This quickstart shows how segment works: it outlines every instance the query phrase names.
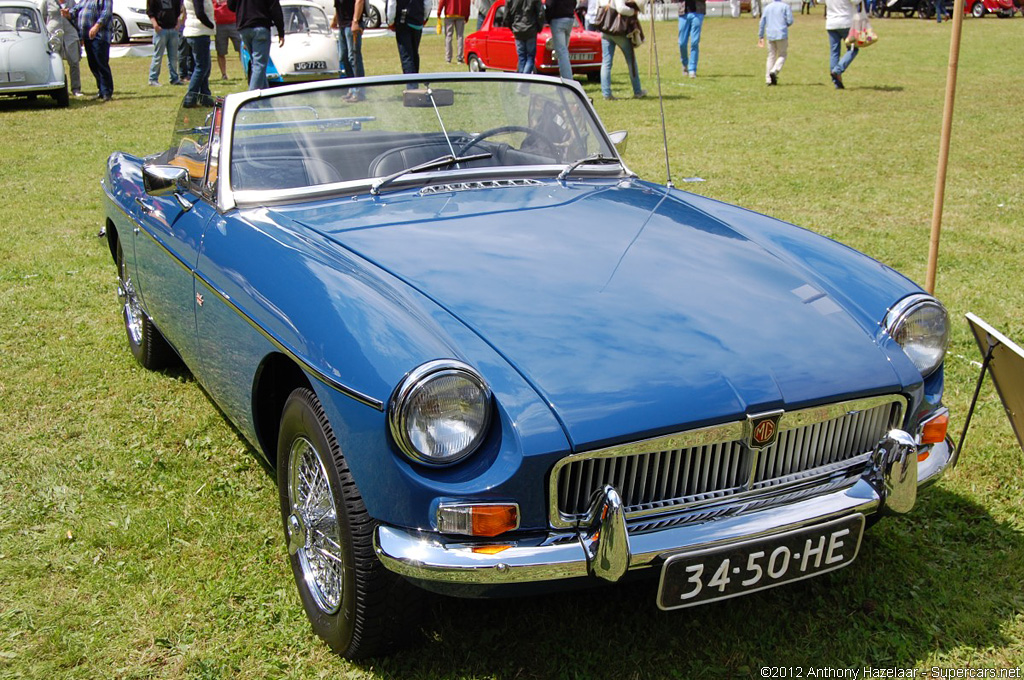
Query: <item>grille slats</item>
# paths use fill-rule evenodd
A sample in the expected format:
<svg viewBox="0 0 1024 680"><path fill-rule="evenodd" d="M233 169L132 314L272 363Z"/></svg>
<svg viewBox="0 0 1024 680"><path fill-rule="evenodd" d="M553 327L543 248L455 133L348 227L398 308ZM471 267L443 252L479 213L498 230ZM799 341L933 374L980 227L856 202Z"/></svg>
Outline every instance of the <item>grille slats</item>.
<svg viewBox="0 0 1024 680"><path fill-rule="evenodd" d="M718 441L698 441L692 446L656 448L657 440L652 440L652 448L644 450L643 443L572 457L557 465L551 490L558 495L555 520L563 525L587 512L593 492L608 484L615 486L626 505L627 514L666 511L752 490L775 487L818 475L828 475L863 462L863 458L898 420L902 412L900 397L875 398L788 414L780 422L781 429L776 443L759 452L750 451L741 438ZM661 439L674 442L688 435L684 433ZM735 426L729 432L739 432Z"/></svg>

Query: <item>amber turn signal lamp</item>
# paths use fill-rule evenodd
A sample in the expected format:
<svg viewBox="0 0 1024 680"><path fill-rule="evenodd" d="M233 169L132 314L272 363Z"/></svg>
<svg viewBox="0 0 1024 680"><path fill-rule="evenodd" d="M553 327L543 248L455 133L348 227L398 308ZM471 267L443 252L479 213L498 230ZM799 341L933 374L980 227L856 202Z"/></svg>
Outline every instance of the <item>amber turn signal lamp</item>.
<svg viewBox="0 0 1024 680"><path fill-rule="evenodd" d="M519 528L518 503L488 503L484 504L442 503L438 506L437 515L438 530L444 533L488 537L496 536Z"/></svg>
<svg viewBox="0 0 1024 680"><path fill-rule="evenodd" d="M930 419L925 423L922 431L921 440L921 444L931 444L940 443L945 440L948 427L948 414L944 413Z"/></svg>

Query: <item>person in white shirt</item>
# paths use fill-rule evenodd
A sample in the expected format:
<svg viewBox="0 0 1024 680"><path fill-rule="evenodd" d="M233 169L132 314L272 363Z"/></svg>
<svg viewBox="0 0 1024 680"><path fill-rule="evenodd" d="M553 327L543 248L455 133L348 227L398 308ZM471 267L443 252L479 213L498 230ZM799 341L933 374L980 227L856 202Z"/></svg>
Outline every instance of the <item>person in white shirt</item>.
<svg viewBox="0 0 1024 680"><path fill-rule="evenodd" d="M840 58L841 46L844 42L852 26L854 13L861 0L826 0L826 20L825 24L830 46L830 75L835 89L844 89L842 75L859 52L855 45L848 45L846 53Z"/></svg>

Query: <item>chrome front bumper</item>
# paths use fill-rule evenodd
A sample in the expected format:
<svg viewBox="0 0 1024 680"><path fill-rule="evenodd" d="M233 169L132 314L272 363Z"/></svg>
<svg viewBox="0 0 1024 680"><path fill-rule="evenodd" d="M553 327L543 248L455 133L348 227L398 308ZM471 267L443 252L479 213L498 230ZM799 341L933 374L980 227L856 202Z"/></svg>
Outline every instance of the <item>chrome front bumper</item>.
<svg viewBox="0 0 1024 680"><path fill-rule="evenodd" d="M913 508L918 488L936 481L951 462L952 449L949 440L931 446L929 457L918 465L918 446L909 434L895 429L875 447L872 467L851 486L840 490L786 504L695 524L687 524L630 534L618 492L609 485L597 493L589 515L577 530L553 532L537 545L520 545L511 540L500 552L479 552L480 544L432 533L416 532L380 525L375 532L375 551L387 569L411 579L439 584L494 585L532 583L597 576L608 581L618 581L627 571L658 565L669 555L758 538L858 513L869 515L879 512L904 513Z"/></svg>

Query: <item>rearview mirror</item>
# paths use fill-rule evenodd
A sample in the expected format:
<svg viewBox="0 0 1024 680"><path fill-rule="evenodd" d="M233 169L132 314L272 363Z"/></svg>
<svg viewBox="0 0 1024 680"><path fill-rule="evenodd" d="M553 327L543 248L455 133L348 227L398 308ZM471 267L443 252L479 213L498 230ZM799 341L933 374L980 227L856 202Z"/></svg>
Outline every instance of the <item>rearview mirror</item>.
<svg viewBox="0 0 1024 680"><path fill-rule="evenodd" d="M452 106L454 102L454 92L450 89L433 89L428 86L427 88L415 89L408 89L403 91L403 106L413 108L426 108L434 106Z"/></svg>

